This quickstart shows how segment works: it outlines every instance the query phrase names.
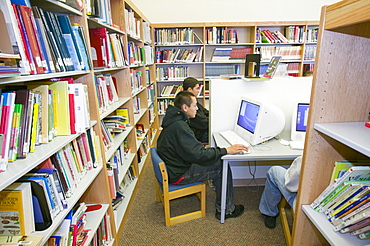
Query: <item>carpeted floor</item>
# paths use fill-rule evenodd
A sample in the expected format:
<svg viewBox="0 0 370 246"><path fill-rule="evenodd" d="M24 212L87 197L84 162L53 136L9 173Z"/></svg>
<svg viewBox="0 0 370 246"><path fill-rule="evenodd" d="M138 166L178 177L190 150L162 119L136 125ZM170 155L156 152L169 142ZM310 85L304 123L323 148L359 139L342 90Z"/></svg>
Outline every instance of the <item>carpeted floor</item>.
<svg viewBox="0 0 370 246"><path fill-rule="evenodd" d="M235 204L242 204L246 207L244 214L238 218L225 220L225 224L221 224L215 217L215 192L209 187L207 187L207 212L205 218L198 219L168 227L164 226L164 217L162 204L155 201L154 177L151 161L149 161L144 168L139 186L136 195L131 206L119 243L120 246L127 245L229 245L262 245L267 246L272 245L277 246L282 245L286 245L281 223L278 217L276 229L269 229L264 226L263 218L258 209L259 200L264 187L234 187ZM171 209L174 215L182 212L181 211L189 212L193 209L197 209L199 205L199 201L196 196L184 198L171 202Z"/></svg>

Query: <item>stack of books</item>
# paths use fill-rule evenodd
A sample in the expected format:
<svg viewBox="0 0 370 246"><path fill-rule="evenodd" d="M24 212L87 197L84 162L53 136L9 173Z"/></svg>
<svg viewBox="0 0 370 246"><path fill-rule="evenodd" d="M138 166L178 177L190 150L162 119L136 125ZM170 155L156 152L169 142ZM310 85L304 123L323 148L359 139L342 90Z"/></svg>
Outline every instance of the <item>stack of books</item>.
<svg viewBox="0 0 370 246"><path fill-rule="evenodd" d="M328 186L311 205L312 208L317 211L325 214L329 222L333 225L333 229L342 233L348 233L361 239L370 239L370 166L368 161L336 161L332 174L331 182Z"/></svg>

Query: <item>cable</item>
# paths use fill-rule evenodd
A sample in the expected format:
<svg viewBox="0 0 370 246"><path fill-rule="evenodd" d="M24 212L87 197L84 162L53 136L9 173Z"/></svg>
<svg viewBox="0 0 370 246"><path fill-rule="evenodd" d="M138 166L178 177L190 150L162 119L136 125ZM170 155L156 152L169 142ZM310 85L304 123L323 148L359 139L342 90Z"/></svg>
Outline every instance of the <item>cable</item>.
<svg viewBox="0 0 370 246"><path fill-rule="evenodd" d="M259 186L257 182L256 181L255 177L256 169L257 169L256 166L256 161L254 161L254 171L251 170L250 160L249 162L248 160L248 166L249 172L252 177L252 179L248 182L247 186L247 190L252 192L256 192L259 191ZM250 187L252 182L254 182L256 187L258 188L256 189L251 189Z"/></svg>

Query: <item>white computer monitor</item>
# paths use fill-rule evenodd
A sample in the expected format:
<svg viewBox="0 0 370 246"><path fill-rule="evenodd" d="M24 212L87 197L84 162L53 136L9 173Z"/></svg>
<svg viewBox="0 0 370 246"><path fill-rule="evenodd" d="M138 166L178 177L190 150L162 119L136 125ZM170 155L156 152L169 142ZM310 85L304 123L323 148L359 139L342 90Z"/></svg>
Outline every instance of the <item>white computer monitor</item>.
<svg viewBox="0 0 370 246"><path fill-rule="evenodd" d="M305 139L307 123L308 119L309 107L309 103L308 103L299 102L294 104L292 114L291 138L292 141L304 141Z"/></svg>
<svg viewBox="0 0 370 246"><path fill-rule="evenodd" d="M234 130L238 135L247 141L252 145L256 145L263 142L275 137L284 130L285 122L285 116L282 110L278 107L268 102L256 98L246 97L242 97L241 100L235 125Z"/></svg>

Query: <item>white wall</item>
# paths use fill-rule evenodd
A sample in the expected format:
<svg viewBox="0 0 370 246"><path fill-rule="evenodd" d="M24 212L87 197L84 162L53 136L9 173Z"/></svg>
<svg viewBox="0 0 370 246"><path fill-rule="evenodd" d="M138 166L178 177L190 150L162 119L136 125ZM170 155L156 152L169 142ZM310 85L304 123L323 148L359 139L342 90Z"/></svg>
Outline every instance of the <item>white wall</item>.
<svg viewBox="0 0 370 246"><path fill-rule="evenodd" d="M228 21L232 22L245 21L288 21L311 20L320 20L321 6L338 2L338 0L249 0L131 0L151 23L178 23L201 22L217 22Z"/></svg>

